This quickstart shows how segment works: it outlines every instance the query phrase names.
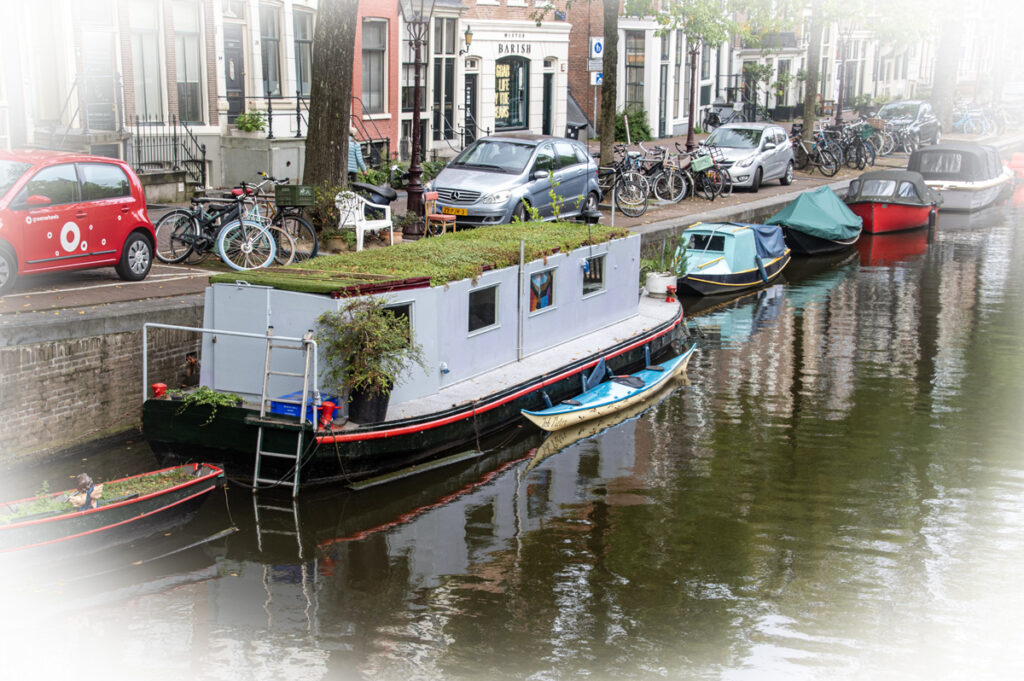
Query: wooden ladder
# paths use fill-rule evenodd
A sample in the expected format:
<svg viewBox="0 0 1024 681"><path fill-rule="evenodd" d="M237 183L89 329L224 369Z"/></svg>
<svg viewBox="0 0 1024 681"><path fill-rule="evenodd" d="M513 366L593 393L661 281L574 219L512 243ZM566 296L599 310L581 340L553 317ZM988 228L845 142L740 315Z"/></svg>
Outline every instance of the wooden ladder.
<svg viewBox="0 0 1024 681"><path fill-rule="evenodd" d="M269 326L267 331L265 366L252 487L254 494L261 485L291 485L293 498L297 496L300 484L301 460L305 428L304 421L307 403L312 396L314 403L313 413L314 427L318 415L319 395L310 395L311 367L313 357L312 330L308 331L300 341L292 340L288 341L275 339L273 326ZM298 405L298 409L295 453L267 451L263 449L264 432L268 425L267 421L271 398L268 394L271 375L303 378L303 386L300 400L277 398L275 402ZM273 349L299 351L304 353L304 373L275 371L271 369L271 358ZM295 461L291 473L277 480L259 477L263 457L269 457Z"/></svg>

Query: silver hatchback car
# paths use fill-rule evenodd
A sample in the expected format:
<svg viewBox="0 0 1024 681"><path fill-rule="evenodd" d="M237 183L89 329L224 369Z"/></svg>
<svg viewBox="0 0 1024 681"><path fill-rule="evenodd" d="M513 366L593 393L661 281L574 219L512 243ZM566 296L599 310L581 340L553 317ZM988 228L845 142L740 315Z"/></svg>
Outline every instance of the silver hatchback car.
<svg viewBox="0 0 1024 681"><path fill-rule="evenodd" d="M438 206L441 212L455 216L458 227L508 223L514 220L528 221L535 210L542 220L576 216L588 210L596 210L601 198L597 179L598 165L581 142L575 140L521 132L498 134L479 139L446 165L427 187L438 194Z"/></svg>
<svg viewBox="0 0 1024 681"><path fill-rule="evenodd" d="M772 123L732 123L716 128L704 144L718 147L724 157L724 162L719 163L727 169L734 187L749 188L756 192L764 181L779 179L782 185L789 185L793 181L794 163L794 154L791 142L782 127Z"/></svg>

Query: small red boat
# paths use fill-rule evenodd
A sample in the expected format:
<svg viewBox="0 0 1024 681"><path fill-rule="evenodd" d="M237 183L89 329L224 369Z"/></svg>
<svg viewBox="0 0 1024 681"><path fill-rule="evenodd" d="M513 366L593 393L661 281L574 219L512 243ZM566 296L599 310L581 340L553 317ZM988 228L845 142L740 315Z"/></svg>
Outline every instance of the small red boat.
<svg viewBox="0 0 1024 681"><path fill-rule="evenodd" d="M21 555L31 550L33 556L50 554L51 548L62 555L92 552L138 539L186 522L212 491L221 484L224 475L222 468L204 463L192 463L92 485L91 479L82 499L91 496L93 500L77 508L73 499L79 491L58 492L0 504L0 559Z"/></svg>
<svg viewBox="0 0 1024 681"><path fill-rule="evenodd" d="M846 202L851 211L863 219L863 232L875 234L912 229L934 224L941 199L939 194L926 185L922 176L917 172L901 170L882 170L866 172L850 183Z"/></svg>

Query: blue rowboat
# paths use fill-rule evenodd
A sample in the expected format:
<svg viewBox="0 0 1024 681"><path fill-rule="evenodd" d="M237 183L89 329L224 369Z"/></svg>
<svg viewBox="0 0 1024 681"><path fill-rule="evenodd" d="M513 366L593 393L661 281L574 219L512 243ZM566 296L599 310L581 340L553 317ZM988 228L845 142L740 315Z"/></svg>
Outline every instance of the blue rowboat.
<svg viewBox="0 0 1024 681"><path fill-rule="evenodd" d="M612 376L604 381L606 370L602 362L591 374L587 389L578 396L542 410L521 410L525 417L546 431L554 431L620 411L644 399L684 371L696 346L694 345L683 353L656 366L650 366L636 373L624 376Z"/></svg>

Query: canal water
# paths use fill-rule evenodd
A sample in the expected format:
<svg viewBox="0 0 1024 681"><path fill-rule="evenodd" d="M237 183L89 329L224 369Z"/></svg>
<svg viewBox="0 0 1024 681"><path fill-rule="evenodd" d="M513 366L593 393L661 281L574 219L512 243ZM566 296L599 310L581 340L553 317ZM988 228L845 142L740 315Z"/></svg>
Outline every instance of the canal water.
<svg viewBox="0 0 1024 681"><path fill-rule="evenodd" d="M490 453L475 462L364 491L318 490L293 505L288 497L254 496L240 485L215 494L186 527L93 560L75 560L4 579L0 640L6 679L423 679L644 679L1023 679L1024 547L1024 211L1008 205L982 215L941 216L937 230L864 238L857 250L829 259L796 261L783 284L702 311L694 304L690 324L700 344L686 377L633 414L546 440L529 427L485 444ZM145 443L133 442L4 479L29 494L44 476L55 490L81 469L109 478L154 466Z"/></svg>

